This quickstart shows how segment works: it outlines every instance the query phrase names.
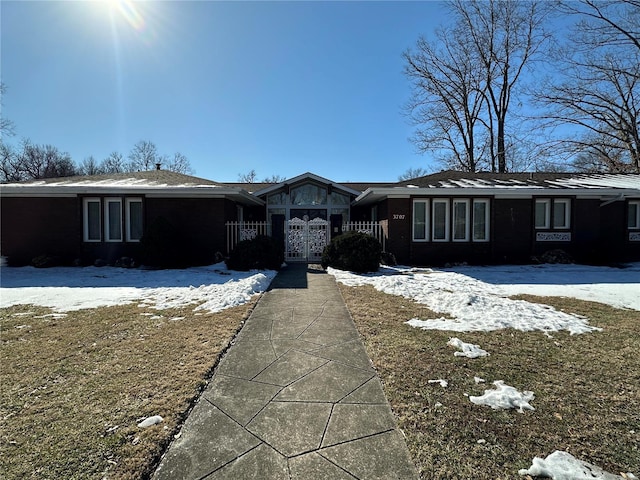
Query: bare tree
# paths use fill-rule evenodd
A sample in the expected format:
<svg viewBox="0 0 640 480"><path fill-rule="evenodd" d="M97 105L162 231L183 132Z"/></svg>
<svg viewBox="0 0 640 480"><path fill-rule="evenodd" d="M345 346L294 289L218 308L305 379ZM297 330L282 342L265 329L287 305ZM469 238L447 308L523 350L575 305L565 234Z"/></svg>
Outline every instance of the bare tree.
<svg viewBox="0 0 640 480"><path fill-rule="evenodd" d="M98 162L97 162L93 156L88 156L90 157L85 158L82 162L78 167L78 174L83 175L96 175L104 173L103 166Z"/></svg>
<svg viewBox="0 0 640 480"><path fill-rule="evenodd" d="M410 168L398 177L398 180L401 181L409 180L421 177L427 175L429 172L425 169L421 167L415 168Z"/></svg>
<svg viewBox="0 0 640 480"><path fill-rule="evenodd" d="M550 37L544 27L552 4L538 1L520 2L505 0L452 0L453 11L460 20L463 31L467 33L466 41L470 41L484 79L484 91L486 95L489 122L490 146L492 153L492 171L507 172L507 153L506 149L507 127L507 116L510 111L513 95L525 69L544 48Z"/></svg>
<svg viewBox="0 0 640 480"><path fill-rule="evenodd" d="M280 183L287 179L286 178L286 177L279 175L275 174L268 177L265 177L263 180L264 183Z"/></svg>
<svg viewBox="0 0 640 480"><path fill-rule="evenodd" d="M19 164L18 157L13 147L10 145L0 141L0 182L18 182L25 179L24 174L21 169Z"/></svg>
<svg viewBox="0 0 640 480"><path fill-rule="evenodd" d="M482 78L479 73L475 59L464 31L459 24L455 29L441 29L436 34L436 40L431 43L421 37L417 42L415 51L407 50L403 55L406 62L404 73L411 81L413 87L412 96L406 107L412 121L418 127L412 139L420 153L445 150L445 156L455 169L475 172L484 149L478 142L478 130L481 126L482 108L486 100Z"/></svg>
<svg viewBox="0 0 640 480"><path fill-rule="evenodd" d="M493 171L504 172L515 162L508 162L507 147L516 130L515 122L509 126L507 119L524 70L543 50L550 36L545 30L544 23L550 9L544 1L518 2L504 0L451 0L449 4L454 18L453 27L439 30L433 43L422 38L418 40L415 51L408 51L403 55L406 61L405 72L413 84L413 94L408 106L412 121L420 127L412 139L420 151L439 151L445 164L452 168L472 171L489 168Z"/></svg>
<svg viewBox="0 0 640 480"><path fill-rule="evenodd" d="M124 161L123 155L115 150L105 159L101 163L100 167L104 173L122 173L127 171L127 167Z"/></svg>
<svg viewBox="0 0 640 480"><path fill-rule="evenodd" d="M50 145L35 145L26 139L22 141L19 151L3 143L0 149L0 181L20 181L34 179L53 178L71 176L77 174L76 166L67 152L60 152L57 148Z"/></svg>
<svg viewBox="0 0 640 480"><path fill-rule="evenodd" d="M159 159L156 146L153 142L142 140L135 144L128 156L129 160L129 171L145 171L155 169Z"/></svg>
<svg viewBox="0 0 640 480"><path fill-rule="evenodd" d="M640 171L640 0L620 0L604 1L582 0L578 2L567 2L562 5L562 12L575 15L578 20L569 38L571 47L560 53L560 79L546 86L538 92L538 99L549 108L547 115L554 126L571 126L576 133L570 136L566 135L557 140L556 148L575 158L574 167L590 171Z"/></svg>
<svg viewBox="0 0 640 480"><path fill-rule="evenodd" d="M238 181L242 183L255 183L257 180L257 174L254 168L250 172L243 174L238 174Z"/></svg>
<svg viewBox="0 0 640 480"><path fill-rule="evenodd" d="M176 151L171 159L165 158L163 164L165 169L175 172L185 174L193 174L194 172L191 166L189 161L186 156Z"/></svg>

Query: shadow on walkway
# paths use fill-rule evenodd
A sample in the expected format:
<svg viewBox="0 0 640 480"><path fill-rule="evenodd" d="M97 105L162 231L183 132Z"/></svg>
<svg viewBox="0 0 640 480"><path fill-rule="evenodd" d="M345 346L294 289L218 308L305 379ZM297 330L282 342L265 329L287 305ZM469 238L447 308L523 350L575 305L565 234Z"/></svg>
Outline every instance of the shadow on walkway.
<svg viewBox="0 0 640 480"><path fill-rule="evenodd" d="M304 289L308 288L307 273L310 267L305 263L292 263L281 269L273 280L268 290L281 289Z"/></svg>

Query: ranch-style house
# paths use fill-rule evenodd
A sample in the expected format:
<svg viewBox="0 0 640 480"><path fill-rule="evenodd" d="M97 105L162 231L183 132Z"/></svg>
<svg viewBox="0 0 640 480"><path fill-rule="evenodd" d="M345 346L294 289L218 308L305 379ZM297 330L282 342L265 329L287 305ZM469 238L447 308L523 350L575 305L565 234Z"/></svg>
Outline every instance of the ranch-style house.
<svg viewBox="0 0 640 480"><path fill-rule="evenodd" d="M123 257L140 258L144 234L159 223L170 226L176 249L187 252L191 263L208 264L229 253L238 241L263 233L282 240L287 261L317 262L329 239L347 230L360 230L376 236L399 263L420 266L464 262L473 264L526 263L548 251L561 249L578 262L606 264L640 260L640 174L515 173L505 174L446 171L403 182L389 183L338 183L308 172L279 183L221 183L162 170L131 173L60 178L0 185L1 224L0 253L10 265L23 265L42 255L55 256L65 263L92 264L98 259L110 264Z"/></svg>

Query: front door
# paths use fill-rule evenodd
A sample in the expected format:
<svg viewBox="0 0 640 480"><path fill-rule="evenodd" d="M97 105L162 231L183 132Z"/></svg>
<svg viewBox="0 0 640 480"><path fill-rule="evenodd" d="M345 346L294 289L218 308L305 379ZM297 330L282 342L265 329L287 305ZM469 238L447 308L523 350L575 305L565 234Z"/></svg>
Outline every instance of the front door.
<svg viewBox="0 0 640 480"><path fill-rule="evenodd" d="M290 262L320 262L322 253L329 240L328 220L319 216L309 220L306 214L302 218L294 217L287 222L286 234L286 260ZM326 209L324 215L326 218Z"/></svg>

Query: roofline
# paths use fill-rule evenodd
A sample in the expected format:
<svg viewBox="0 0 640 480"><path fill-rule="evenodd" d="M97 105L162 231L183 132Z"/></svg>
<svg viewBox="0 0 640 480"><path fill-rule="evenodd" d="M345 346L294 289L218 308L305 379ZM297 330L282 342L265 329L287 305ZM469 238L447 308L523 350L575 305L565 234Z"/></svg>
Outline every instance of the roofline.
<svg viewBox="0 0 640 480"><path fill-rule="evenodd" d="M605 196L630 197L640 197L640 189L604 187L576 188L548 188L541 186L537 187L516 188L510 187L490 188L477 188L465 187L461 188L449 187L434 188L430 187L398 187L368 188L353 201L352 205L364 205L386 198L409 198L413 196L431 197L456 196L475 196L479 197L486 196L497 198L531 198L537 196L573 196L601 198Z"/></svg>
<svg viewBox="0 0 640 480"><path fill-rule="evenodd" d="M296 183L306 179L311 179L321 183L333 186L351 194L358 196L361 192L328 179L309 172L307 172L279 183L271 185L260 190L253 192L253 195L258 196L265 195L281 188L286 185Z"/></svg>
<svg viewBox="0 0 640 480"><path fill-rule="evenodd" d="M40 184L36 185L20 184L5 184L0 186L0 197L73 197L79 195L143 195L147 197L162 198L232 198L243 203L263 206L265 202L242 189L231 187L223 187L215 185L187 186L150 186L132 185L128 186L74 185L57 185Z"/></svg>

